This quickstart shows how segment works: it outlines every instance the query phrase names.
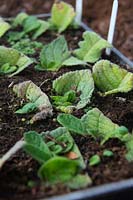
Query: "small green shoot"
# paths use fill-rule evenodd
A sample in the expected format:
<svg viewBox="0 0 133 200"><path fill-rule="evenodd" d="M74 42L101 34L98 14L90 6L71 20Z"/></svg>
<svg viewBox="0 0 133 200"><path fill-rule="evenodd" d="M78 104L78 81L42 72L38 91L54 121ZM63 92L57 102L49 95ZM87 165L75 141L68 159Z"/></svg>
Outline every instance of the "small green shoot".
<svg viewBox="0 0 133 200"><path fill-rule="evenodd" d="M101 160L100 156L98 155L93 155L89 160L89 166L95 166L99 164L100 164Z"/></svg>
<svg viewBox="0 0 133 200"><path fill-rule="evenodd" d="M53 82L53 88L58 96L57 95L54 103L59 105L57 108L58 109L64 112L71 113L74 108L79 109L80 109L86 106L90 101L94 88L94 84L90 70L80 70L76 71L70 72L64 74L55 80ZM76 96L76 98L74 94L73 97L71 101L69 101L66 97L68 96L65 94L70 94L70 90L71 92L73 89L73 95L75 92ZM67 101L66 102L59 102L60 95L61 97L62 95L61 99L65 99L65 97ZM67 103L70 103L69 106ZM58 102L56 101L57 99L58 101ZM58 104L60 103L60 105ZM66 106L65 104L66 103Z"/></svg>
<svg viewBox="0 0 133 200"><path fill-rule="evenodd" d="M104 150L103 152L103 156L106 157L113 157L114 153L110 150Z"/></svg>
<svg viewBox="0 0 133 200"><path fill-rule="evenodd" d="M16 50L16 49L4 47L5 46L0 46L0 74L10 74L10 77L18 74L30 65L33 61L28 57Z"/></svg>

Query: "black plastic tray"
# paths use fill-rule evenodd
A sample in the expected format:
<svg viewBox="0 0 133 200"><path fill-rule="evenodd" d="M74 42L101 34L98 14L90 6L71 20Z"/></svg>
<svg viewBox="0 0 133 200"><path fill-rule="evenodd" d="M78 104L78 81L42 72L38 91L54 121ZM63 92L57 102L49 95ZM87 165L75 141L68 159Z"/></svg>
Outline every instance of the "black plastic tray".
<svg viewBox="0 0 133 200"><path fill-rule="evenodd" d="M80 190L75 192L72 192L68 194L57 196L50 198L45 198L45 197L39 200L133 200L133 178L126 180L112 183L106 184L99 186L95 186L84 190ZM113 47L112 51L117 58L118 58L119 62L123 64L128 65L128 67L133 69L133 62L131 61L118 50L114 47ZM45 14L34 15L40 18L41 18L49 17L51 15L49 13L45 13ZM93 31L92 29L88 27L85 23L84 24L82 21L81 26L84 30ZM7 18L5 19L10 21L11 18Z"/></svg>

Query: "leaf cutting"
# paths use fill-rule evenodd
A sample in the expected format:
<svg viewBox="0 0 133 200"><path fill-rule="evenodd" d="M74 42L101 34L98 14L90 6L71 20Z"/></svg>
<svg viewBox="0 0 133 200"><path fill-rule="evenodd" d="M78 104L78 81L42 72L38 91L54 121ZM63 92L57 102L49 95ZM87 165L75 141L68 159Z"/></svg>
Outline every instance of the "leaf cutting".
<svg viewBox="0 0 133 200"><path fill-rule="evenodd" d="M28 101L30 101L26 104L20 109L15 112L18 114L24 114L35 110L35 108L38 112L34 115L30 121L32 123L33 123L39 120L44 119L49 116L52 116L52 110L53 112L52 106L47 95L43 92L42 93L41 89L37 86L31 81L24 81L24 82L14 85L13 90L16 94L16 95L22 99L23 99L27 102Z"/></svg>
<svg viewBox="0 0 133 200"><path fill-rule="evenodd" d="M74 53L79 59L84 61L85 62L94 63L100 59L102 52L102 50L108 47L109 48L110 48L113 46L107 42L107 41L103 39L95 33L93 32L92 32L87 31L83 33L83 41L79 42L79 49L76 49L74 52Z"/></svg>
<svg viewBox="0 0 133 200"><path fill-rule="evenodd" d="M32 63L34 62L28 57L16 50L12 48L8 48L4 46L0 46L0 74L9 74L10 76L10 77L18 74L26 68Z"/></svg>
<svg viewBox="0 0 133 200"><path fill-rule="evenodd" d="M57 29L59 33L63 32L72 22L75 16L74 8L70 5L62 1L61 2L57 2L53 4L52 11L51 21L54 26L55 24L55 26Z"/></svg>
<svg viewBox="0 0 133 200"><path fill-rule="evenodd" d="M126 70L121 68L117 65L107 60L102 60L98 62L93 66L93 75L94 81L99 90L102 91L104 95L108 95L120 92L122 93L126 93L132 90L133 88L133 73L129 72Z"/></svg>
<svg viewBox="0 0 133 200"><path fill-rule="evenodd" d="M92 76L90 70L81 70L77 71L69 72L61 76L55 80L53 82L53 88L58 96L54 96L53 99L55 104L59 106L57 108L63 111L68 112L72 112L72 110L73 108L80 109L86 106L90 101L94 88L94 84Z"/></svg>

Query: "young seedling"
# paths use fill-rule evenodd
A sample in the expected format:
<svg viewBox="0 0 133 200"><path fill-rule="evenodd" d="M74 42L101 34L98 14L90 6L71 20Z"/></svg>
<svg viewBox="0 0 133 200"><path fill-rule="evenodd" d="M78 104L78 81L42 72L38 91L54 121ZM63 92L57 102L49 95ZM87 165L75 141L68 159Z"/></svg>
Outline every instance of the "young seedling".
<svg viewBox="0 0 133 200"><path fill-rule="evenodd" d="M93 155L89 160L89 166L94 166L98 165L101 161L101 159L99 155Z"/></svg>
<svg viewBox="0 0 133 200"><path fill-rule="evenodd" d="M114 43L113 42L114 35L116 22L117 15L118 9L118 0L114 0L113 5L111 17L110 22L109 30L108 35L108 39L107 39L110 44ZM109 56L111 52L111 51L112 50L107 48L106 50L106 54Z"/></svg>

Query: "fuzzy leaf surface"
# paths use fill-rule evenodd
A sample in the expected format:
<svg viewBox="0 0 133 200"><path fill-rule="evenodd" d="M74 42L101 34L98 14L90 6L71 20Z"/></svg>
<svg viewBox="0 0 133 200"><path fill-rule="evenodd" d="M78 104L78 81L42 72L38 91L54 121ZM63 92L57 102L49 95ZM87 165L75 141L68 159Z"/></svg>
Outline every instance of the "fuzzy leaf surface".
<svg viewBox="0 0 133 200"><path fill-rule="evenodd" d="M30 154L33 158L42 163L46 162L48 160L53 156L51 151L49 149L47 145L44 141L41 135L34 131L29 131L24 134L24 141L26 142L24 146L25 151Z"/></svg>
<svg viewBox="0 0 133 200"><path fill-rule="evenodd" d="M74 189L80 189L88 187L87 186L92 184L92 180L91 179L88 175L83 175L79 174L77 175L73 178L67 183L66 184L69 188Z"/></svg>
<svg viewBox="0 0 133 200"><path fill-rule="evenodd" d="M9 23L5 22L1 17L0 19L0 37L2 37L10 28L11 27Z"/></svg>
<svg viewBox="0 0 133 200"><path fill-rule="evenodd" d="M79 49L76 49L74 52L75 56L81 60L86 61L84 62L95 63L101 56L102 50L108 47L109 48L113 47L111 46L113 45L110 45L107 41L103 39L95 33L93 32L91 32L87 31L83 33L83 41L79 42Z"/></svg>
<svg viewBox="0 0 133 200"><path fill-rule="evenodd" d="M47 95L43 92L42 92L40 88L31 81L24 81L24 82L14 85L13 90L16 94L19 97L24 99L29 102L34 104L34 105L38 110L40 112L38 112L32 117L31 122L33 123L38 120L44 119L48 116L51 116L52 114L52 106ZM25 112L25 105L22 109L21 107L21 111ZM32 107L32 104L31 105Z"/></svg>
<svg viewBox="0 0 133 200"><path fill-rule="evenodd" d="M41 70L47 70L54 71L58 71L61 67L64 61L65 60L69 57L70 53L69 54L67 43L64 37L65 36L60 36L49 44L45 45L40 54L41 68Z"/></svg>
<svg viewBox="0 0 133 200"><path fill-rule="evenodd" d="M51 19L53 24L57 27L59 33L63 32L72 22L75 16L74 8L70 5L64 2L56 2L58 3L54 3L52 9L52 15Z"/></svg>
<svg viewBox="0 0 133 200"><path fill-rule="evenodd" d="M119 92L124 93L131 91L133 88L133 73L129 72L126 70L121 68L117 65L107 60L101 60L94 65L93 70L93 75L94 81L97 87L106 95L117 93Z"/></svg>
<svg viewBox="0 0 133 200"><path fill-rule="evenodd" d="M32 63L32 60L28 57L16 50L16 49L4 47L5 46L0 46L0 68L2 68L5 64L9 64L8 65L7 71L12 72L14 73L10 73L10 76L13 76L21 72L22 71ZM14 67L14 71L10 69L13 67L13 69ZM15 66L16 66L15 69L14 66ZM5 72L6 74L6 69Z"/></svg>
<svg viewBox="0 0 133 200"><path fill-rule="evenodd" d="M79 95L80 96L76 98L76 101L71 105L73 106L77 109L80 109L86 106L86 104L90 102L90 99L92 95L94 88L94 84L92 76L90 70L77 70L79 71L75 71L66 73L55 80L53 82L53 88L58 95L63 96L68 92L72 90L73 90L76 92L77 96ZM76 102L77 100L77 104Z"/></svg>

